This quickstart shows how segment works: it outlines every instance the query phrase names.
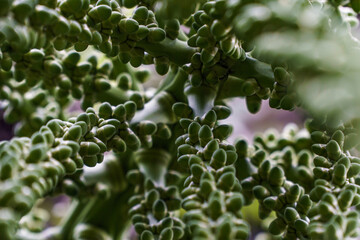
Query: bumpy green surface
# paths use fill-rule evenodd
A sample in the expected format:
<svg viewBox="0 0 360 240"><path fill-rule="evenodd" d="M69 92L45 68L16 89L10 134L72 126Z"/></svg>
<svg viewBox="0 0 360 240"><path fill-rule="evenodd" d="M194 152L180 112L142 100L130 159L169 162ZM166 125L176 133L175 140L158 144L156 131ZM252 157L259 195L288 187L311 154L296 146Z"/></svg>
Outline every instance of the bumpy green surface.
<svg viewBox="0 0 360 240"><path fill-rule="evenodd" d="M96 0L0 0L0 99L5 121L15 124L15 138L0 143L0 239L38 240L47 239L126 239L131 232L141 240L207 240L248 239L254 237L253 223L246 208L258 205L258 215L268 239L349 239L359 237L360 199L360 160L357 156L360 128L356 96L334 92L332 88L350 90L345 83L358 76L359 42L350 32L357 24L356 14L360 9L360 1L324 0L218 0L214 1ZM234 144L227 142L233 127L220 123L232 113L225 100L238 97L245 98L248 112L257 113L263 100L269 100L270 108L290 110L300 107L310 115L304 130L290 124L280 133L270 130L248 142L240 138ZM50 215L37 207L38 200L48 196L55 196L66 193L71 199L73 206L58 225L45 227ZM151 73L141 65L151 65L163 79L156 90L147 90L143 85ZM75 116L67 110L77 99L84 112ZM317 92L320 86L328 91Z"/></svg>

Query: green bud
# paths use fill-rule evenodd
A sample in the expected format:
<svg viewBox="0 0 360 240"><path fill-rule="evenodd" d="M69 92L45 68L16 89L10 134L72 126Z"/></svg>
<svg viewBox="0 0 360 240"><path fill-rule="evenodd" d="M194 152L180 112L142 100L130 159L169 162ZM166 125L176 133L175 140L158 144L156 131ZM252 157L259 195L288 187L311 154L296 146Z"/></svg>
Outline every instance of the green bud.
<svg viewBox="0 0 360 240"><path fill-rule="evenodd" d="M124 122L126 118L126 112L125 108L123 104L119 104L121 105L116 106L114 110L113 115L115 118L121 122Z"/></svg>
<svg viewBox="0 0 360 240"><path fill-rule="evenodd" d="M292 223L296 220L300 218L299 214L298 213L295 209L291 207L287 207L285 210L284 215L286 222L291 223Z"/></svg>
<svg viewBox="0 0 360 240"><path fill-rule="evenodd" d="M169 61L167 57L157 57L154 59L155 67L156 72L160 75L164 75L168 72L169 68Z"/></svg>
<svg viewBox="0 0 360 240"><path fill-rule="evenodd" d="M268 229L270 233L274 235L278 235L284 232L286 228L287 225L285 223L282 219L278 218L277 218L271 222L269 226L269 229Z"/></svg>
<svg viewBox="0 0 360 240"><path fill-rule="evenodd" d="M65 146L61 145L51 150L52 156L54 158L60 161L68 158L72 155L72 150L69 146Z"/></svg>
<svg viewBox="0 0 360 240"><path fill-rule="evenodd" d="M205 125L209 125L207 126L212 127L215 125L217 118L215 111L212 110L210 111L205 114L204 115L201 119L201 123Z"/></svg>
<svg viewBox="0 0 360 240"><path fill-rule="evenodd" d="M142 6L137 8L136 8L134 12L133 11L133 15L132 18L136 20L139 24L145 25L148 18L149 12L148 14L148 9L146 7Z"/></svg>
<svg viewBox="0 0 360 240"><path fill-rule="evenodd" d="M140 135L153 135L157 130L157 125L151 121L143 120L145 121L141 121L138 126L138 131Z"/></svg>
<svg viewBox="0 0 360 240"><path fill-rule="evenodd" d="M63 35L67 34L70 30L70 24L67 19L62 16L61 15L58 19L58 22L54 24L53 29L55 35Z"/></svg>
<svg viewBox="0 0 360 240"><path fill-rule="evenodd" d="M155 202L154 203L152 208L152 212L154 216L157 220L159 220L163 218L167 215L167 208L165 202L162 200L160 199Z"/></svg>
<svg viewBox="0 0 360 240"><path fill-rule="evenodd" d="M101 141L105 142L107 141L116 134L116 128L112 125L106 125L102 127L101 127L96 130L96 135Z"/></svg>
<svg viewBox="0 0 360 240"><path fill-rule="evenodd" d="M269 175L268 180L271 185L278 186L282 186L285 180L284 173L283 169L277 166L274 166L270 171Z"/></svg>
<svg viewBox="0 0 360 240"><path fill-rule="evenodd" d="M306 231L308 227L308 222L304 221L306 220L301 219L297 219L294 224L296 231L303 233L306 233Z"/></svg>
<svg viewBox="0 0 360 240"><path fill-rule="evenodd" d="M347 173L347 178L349 178L354 177L359 175L360 171L360 164L356 163L352 163Z"/></svg>
<svg viewBox="0 0 360 240"><path fill-rule="evenodd" d="M192 178L195 183L199 183L200 182L200 178L201 176L205 171L205 170L201 165L197 164L192 164L190 168L192 176Z"/></svg>
<svg viewBox="0 0 360 240"><path fill-rule="evenodd" d="M154 27L156 28L150 28L149 31L148 37L147 37L149 42L160 42L164 40L166 36L166 34L164 30L160 28Z"/></svg>
<svg viewBox="0 0 360 240"><path fill-rule="evenodd" d="M255 166L259 166L265 159L266 157L266 153L265 151L260 149L255 152L254 156L251 157L251 163L255 165Z"/></svg>
<svg viewBox="0 0 360 240"><path fill-rule="evenodd" d="M256 198L260 200L264 200L266 198L270 195L269 191L264 187L260 185L253 187L253 193L255 197Z"/></svg>
<svg viewBox="0 0 360 240"><path fill-rule="evenodd" d="M289 73L283 68L281 67L276 67L274 70L274 75L276 82L283 86L288 86L291 80Z"/></svg>
<svg viewBox="0 0 360 240"><path fill-rule="evenodd" d="M231 221L229 219L225 219L227 220L221 222L218 226L217 228L216 239L231 239L233 225Z"/></svg>
<svg viewBox="0 0 360 240"><path fill-rule="evenodd" d="M208 207L208 212L211 219L215 220L222 215L224 210L223 207L222 203L221 203L220 199L210 197L210 201Z"/></svg>
<svg viewBox="0 0 360 240"><path fill-rule="evenodd" d="M150 231L146 230L142 232L141 236L141 240L155 240L155 237L154 236ZM129 1L131 0L127 0L125 1Z"/></svg>
<svg viewBox="0 0 360 240"><path fill-rule="evenodd" d="M44 161L47 156L46 151L47 150L45 146L42 144L36 144L31 147L29 154L26 158L26 163L36 163Z"/></svg>
<svg viewBox="0 0 360 240"><path fill-rule="evenodd" d="M277 197L272 196L268 196L270 197L266 197L263 201L263 204L266 208L270 210L274 210L277 205Z"/></svg>
<svg viewBox="0 0 360 240"><path fill-rule="evenodd" d="M143 232L147 232L147 229L149 229L149 225L144 223L137 223L134 225L135 231L139 234L141 234ZM150 231L150 233L152 237L152 233Z"/></svg>
<svg viewBox="0 0 360 240"><path fill-rule="evenodd" d="M330 173L329 169L320 167L315 167L313 170L314 175L317 179L318 178L329 180L330 180L331 176L330 178Z"/></svg>
<svg viewBox="0 0 360 240"><path fill-rule="evenodd" d="M231 113L231 109L226 106L219 105L215 105L213 109L215 112L218 120L222 120L227 118L229 117Z"/></svg>
<svg viewBox="0 0 360 240"><path fill-rule="evenodd" d="M288 203L293 203L297 202L299 198L301 193L301 189L299 185L298 184L294 184L296 185L291 186L289 190L286 194L286 199Z"/></svg>
<svg viewBox="0 0 360 240"><path fill-rule="evenodd" d="M339 130L337 130L337 132L336 130L332 136L332 140L335 140L337 142L341 149L342 149L344 145L344 141L345 137L343 132Z"/></svg>
<svg viewBox="0 0 360 240"><path fill-rule="evenodd" d="M255 94L260 89L258 84L256 80L252 78L248 79L242 84L241 90L244 94L246 96L250 96Z"/></svg>
<svg viewBox="0 0 360 240"><path fill-rule="evenodd" d="M355 195L353 194L355 193L349 190L344 190L346 191L342 191L339 196L339 201L338 199L339 206L342 211L346 211L351 205Z"/></svg>
<svg viewBox="0 0 360 240"><path fill-rule="evenodd" d="M226 165L230 165L234 164L237 159L238 156L237 155L235 151L231 150L227 150L226 152L227 158Z"/></svg>
<svg viewBox="0 0 360 240"><path fill-rule="evenodd" d="M315 131L311 133L311 138L315 143L319 143L323 144L327 143L330 139L324 132L320 131Z"/></svg>
<svg viewBox="0 0 360 240"><path fill-rule="evenodd" d="M329 158L333 160L338 160L340 157L342 153L339 145L335 140L331 140L327 143L326 147L326 151Z"/></svg>
<svg viewBox="0 0 360 240"><path fill-rule="evenodd" d="M69 158L66 159L62 161L61 162L61 163L64 167L67 174L71 175L71 174L75 173L76 169L76 167L77 167L75 162Z"/></svg>
<svg viewBox="0 0 360 240"><path fill-rule="evenodd" d="M215 190L215 186L214 185L211 181L204 179L203 178L200 182L200 190L199 195L200 193L202 197L203 196L206 200L208 198L212 191L213 192Z"/></svg>
<svg viewBox="0 0 360 240"><path fill-rule="evenodd" d="M46 126L51 130L54 135L55 136L59 136L62 132L63 131L62 128L62 122L61 120L53 119L55 120L50 120L47 124Z"/></svg>
<svg viewBox="0 0 360 240"><path fill-rule="evenodd" d="M235 178L234 173L228 172L223 174L222 174L218 181L217 182L217 187L225 191L225 192L229 192L233 187L235 182Z"/></svg>
<svg viewBox="0 0 360 240"><path fill-rule="evenodd" d="M214 137L219 139L221 141L227 139L231 134L232 130L232 126L224 124L222 125L216 126L214 129Z"/></svg>
<svg viewBox="0 0 360 240"><path fill-rule="evenodd" d="M132 101L128 101L124 104L126 115L126 120L129 121L132 119L135 114L137 108L136 104Z"/></svg>
<svg viewBox="0 0 360 240"><path fill-rule="evenodd" d="M340 164L344 165L348 171L349 168L351 163L349 159L350 158L343 156L345 157L340 158L335 164L334 167L335 167Z"/></svg>
<svg viewBox="0 0 360 240"><path fill-rule="evenodd" d="M213 135L212 131L208 125L203 125L200 129L198 133L199 141L200 141L200 145L203 147L207 144L212 140L213 140Z"/></svg>
<svg viewBox="0 0 360 240"><path fill-rule="evenodd" d="M215 39L220 39L224 37L227 33L227 29L226 28L219 20L216 20L212 23L211 28L211 33L214 35Z"/></svg>
<svg viewBox="0 0 360 240"><path fill-rule="evenodd" d="M332 163L328 161L325 157L320 156L316 156L314 159L314 165L318 167L330 168L332 165Z"/></svg>
<svg viewBox="0 0 360 240"><path fill-rule="evenodd" d="M136 32L139 28L139 23L135 20L130 18L128 19L122 19L120 22L120 27L123 27L126 33L130 34Z"/></svg>
<svg viewBox="0 0 360 240"><path fill-rule="evenodd" d="M159 240L172 240L174 235L174 234L171 228L166 228L162 230L160 234Z"/></svg>
<svg viewBox="0 0 360 240"><path fill-rule="evenodd" d="M334 170L332 178L333 183L341 186L342 185L344 184L346 180L346 176L347 170L345 166L341 164L335 167Z"/></svg>
<svg viewBox="0 0 360 240"><path fill-rule="evenodd" d="M112 11L111 7L110 7L106 5L100 5L91 9L88 13L89 16L93 19L99 21L104 21L108 19L111 15Z"/></svg>
<svg viewBox="0 0 360 240"><path fill-rule="evenodd" d="M257 113L260 109L261 105L261 100L255 93L254 95L248 96L246 96L246 103L248 111L253 114Z"/></svg>
<svg viewBox="0 0 360 240"><path fill-rule="evenodd" d="M204 47L201 51L201 60L204 64L208 64L209 63L214 59L218 52L218 49L216 48L211 49L205 48Z"/></svg>
<svg viewBox="0 0 360 240"><path fill-rule="evenodd" d="M198 133L200 129L200 124L196 122L192 122L189 126L188 128L188 132L190 140L192 143L196 143L199 139L198 138Z"/></svg>
<svg viewBox="0 0 360 240"><path fill-rule="evenodd" d="M338 225L336 224L331 224L326 227L325 236L325 238L330 239L338 240L343 239L343 235L342 231Z"/></svg>
<svg viewBox="0 0 360 240"><path fill-rule="evenodd" d="M125 152L126 150L126 144L124 140L119 137L120 136L115 135L109 142L109 146L115 150L117 152Z"/></svg>
<svg viewBox="0 0 360 240"><path fill-rule="evenodd" d="M210 166L217 170L218 169L224 166L225 166L226 160L227 160L227 156L225 150L221 149L219 149L214 152L210 161Z"/></svg>
<svg viewBox="0 0 360 240"><path fill-rule="evenodd" d="M168 228L169 228L173 227L174 223L173 219L169 217L163 219L159 222L157 230L159 231L157 232L160 232L165 229Z"/></svg>
<svg viewBox="0 0 360 240"><path fill-rule="evenodd" d="M84 156L83 159L84 164L89 167L93 167L98 163L98 159L96 155L92 155L90 156Z"/></svg>
<svg viewBox="0 0 360 240"><path fill-rule="evenodd" d="M92 34L92 41L91 39L90 44L96 45L100 45L103 41L103 39L101 35L98 31L93 31Z"/></svg>
<svg viewBox="0 0 360 240"><path fill-rule="evenodd" d="M132 85L132 83L131 76L127 73L124 73L120 74L117 78L117 82L119 87L124 90L127 90L131 89Z"/></svg>
<svg viewBox="0 0 360 240"><path fill-rule="evenodd" d="M79 153L84 156L84 155L86 156L95 155L99 153L100 152L100 148L96 143L90 142L81 142L80 146L80 150Z"/></svg>

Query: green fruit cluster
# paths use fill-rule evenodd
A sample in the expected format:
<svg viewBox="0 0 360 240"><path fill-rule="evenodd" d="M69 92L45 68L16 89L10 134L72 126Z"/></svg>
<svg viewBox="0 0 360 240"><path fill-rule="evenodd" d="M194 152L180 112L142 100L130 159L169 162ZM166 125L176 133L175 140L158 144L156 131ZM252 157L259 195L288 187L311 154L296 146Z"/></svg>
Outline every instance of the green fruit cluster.
<svg viewBox="0 0 360 240"><path fill-rule="evenodd" d="M139 235L141 240L145 240L152 239L177 240L182 238L184 234L184 224L174 213L179 210L181 200L179 196L177 185L181 177L175 172L166 172L168 156L160 156L165 153L157 150L151 151L146 151L137 156L139 159L140 170L133 170L128 172L127 177L129 182L137 186L143 186L138 193L130 198L128 204L130 205L129 216L136 231ZM152 176L148 173L151 171L158 173L156 176ZM157 156L151 156L148 154L157 154Z"/></svg>
<svg viewBox="0 0 360 240"><path fill-rule="evenodd" d="M99 108L99 112L95 112L93 108L88 108L86 112L68 121L51 120L30 138L16 138L9 142L1 142L1 165L0 172L2 189L0 199L2 203L1 211L3 212L1 220L5 230L0 233L2 239L11 239L16 231L16 222L32 208L36 200L52 192L65 176L73 174L85 165L91 167L103 161L104 153L112 149L117 152L124 152L128 148L136 151L140 146L140 140L130 128L127 122L131 120L136 110L136 105L132 101L113 107L107 103L103 103Z"/></svg>
<svg viewBox="0 0 360 240"><path fill-rule="evenodd" d="M289 125L284 130L281 135L274 131L270 131L261 136L254 137L254 147L249 147L245 140L238 140L235 146L239 156L237 170L244 169L243 172L238 172L238 178L242 179L241 184L246 201L246 204L250 204L254 198L258 200L259 204L259 210L258 212L260 219L267 219L274 210L276 217L269 225L269 232L274 235L281 235L285 239L294 239L307 237L307 230L310 220L307 216L312 204L308 192L312 187L313 179L311 168L311 160L312 156L309 150L311 142L309 134L303 131L299 131L295 126Z"/></svg>
<svg viewBox="0 0 360 240"><path fill-rule="evenodd" d="M191 75L190 82L194 87L204 84L210 84L214 85L223 79L226 79L229 73L228 66L232 64L232 59L243 61L246 59L245 50L241 47L241 43L233 36L231 25L225 23L224 17L226 6L226 1L211 1L206 3L202 7L202 9L194 13L191 18L191 36L187 42L189 46L199 48L199 52L195 53L192 57L187 70Z"/></svg>
<svg viewBox="0 0 360 240"><path fill-rule="evenodd" d="M179 136L175 142L178 147L177 152L177 161L180 166L189 175L184 182L184 188L181 193L182 201L182 207L186 212L183 217L188 236L198 239L247 239L249 235L249 229L247 224L242 218L240 211L245 199L242 194L242 188L236 176L234 164L237 159L237 155L234 146L223 141L230 135L232 128L227 125L217 125L217 120L226 119L230 114L230 109L223 106L216 106L201 117L197 117L190 119L192 112L188 106L177 103L173 107L175 114L180 117L188 117L180 119L180 124L186 134Z"/></svg>

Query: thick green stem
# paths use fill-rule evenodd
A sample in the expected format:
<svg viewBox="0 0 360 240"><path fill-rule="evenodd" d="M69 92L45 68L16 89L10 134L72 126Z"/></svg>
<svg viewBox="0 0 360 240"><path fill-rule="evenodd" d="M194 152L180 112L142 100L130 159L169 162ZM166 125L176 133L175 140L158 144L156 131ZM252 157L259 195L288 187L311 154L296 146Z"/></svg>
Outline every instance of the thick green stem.
<svg viewBox="0 0 360 240"><path fill-rule="evenodd" d="M149 43L149 42L145 40L138 43L137 44L138 47L142 48L147 52L154 56L155 57L165 56L172 62L180 66L185 65L183 64L189 63L192 56L196 51L195 49L188 46L186 42L178 40L177 39L173 40L166 38L166 39L158 43Z"/></svg>
<svg viewBox="0 0 360 240"><path fill-rule="evenodd" d="M169 153L164 151L160 149L144 149L136 153L135 158L138 164L140 171L142 172L159 186L165 186L165 176L167 171L167 167L171 159L171 157Z"/></svg>
<svg viewBox="0 0 360 240"><path fill-rule="evenodd" d="M112 86L108 91L100 92L95 95L95 97L96 101L101 102L108 102L112 105L117 106L115 105L121 104L129 100L129 94L126 92L115 86Z"/></svg>
<svg viewBox="0 0 360 240"><path fill-rule="evenodd" d="M247 57L245 61L236 61L234 65L231 67L230 71L230 75L236 76L237 77L243 79L253 78L257 80L261 87L265 88L269 87L273 87L274 81L274 76L273 71L270 65L259 61L250 57Z"/></svg>
<svg viewBox="0 0 360 240"><path fill-rule="evenodd" d="M210 111L214 106L214 101L216 97L217 92L217 88L215 88L203 85L199 87L194 87L190 85L185 88L185 95L187 96L188 100L189 106L193 109L195 116L202 116L206 113Z"/></svg>
<svg viewBox="0 0 360 240"><path fill-rule="evenodd" d="M147 103L145 105L143 109L137 112L131 123L137 123L145 119L148 120L152 121L156 123L171 123L175 122L176 119L172 111L172 105L176 102L174 98L168 93L165 90L157 95Z"/></svg>
<svg viewBox="0 0 360 240"><path fill-rule="evenodd" d="M218 94L216 98L216 100L220 100L237 97L244 97L244 95L243 91L240 90L242 89L244 82L244 80L234 77L230 76L219 88Z"/></svg>
<svg viewBox="0 0 360 240"><path fill-rule="evenodd" d="M86 209L90 210L89 206L88 206L90 201L87 197L86 199L74 200L71 207L70 212L62 221L62 225L60 233L63 239L72 239L73 231L77 224L81 221L84 216L84 209Z"/></svg>

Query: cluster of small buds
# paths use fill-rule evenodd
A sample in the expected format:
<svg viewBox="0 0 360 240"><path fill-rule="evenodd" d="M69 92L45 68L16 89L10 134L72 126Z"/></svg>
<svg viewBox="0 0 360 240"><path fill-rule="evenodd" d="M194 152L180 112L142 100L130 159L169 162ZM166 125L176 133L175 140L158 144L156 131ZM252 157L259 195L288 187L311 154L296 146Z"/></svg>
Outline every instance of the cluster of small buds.
<svg viewBox="0 0 360 240"><path fill-rule="evenodd" d="M316 155L313 161L315 166L313 170L315 181L315 185L310 194L311 200L317 204L309 211L309 216L312 220L308 231L310 236L313 238L325 239L330 236L334 239L343 239L349 237L356 237L360 233L357 231L358 225L359 212L351 210L360 204L360 189L359 185L360 162L359 158L350 155L349 150L355 147L354 142L356 143L357 134L353 131L358 121L355 120L351 123L343 125L335 129L328 129L324 130L324 125L319 124L314 120L308 124L308 128L312 130L311 137L313 141L312 150Z"/></svg>
<svg viewBox="0 0 360 240"><path fill-rule="evenodd" d="M154 43L159 42L165 39L166 35L165 31L157 26L157 23L153 12L145 7L138 7L133 13L132 17L126 17L117 1L111 0L105 0L97 1L94 5L88 0L65 0L63 1L53 1L53 3L42 3L36 4L25 1L20 4L23 7L9 6L8 10L13 9L14 18L19 22L5 23L5 27L0 30L1 38L0 42L2 51L1 58L2 68L10 70L13 61L25 61L24 64L17 64L21 67L29 63L36 63L44 58L42 47L46 53L51 53L55 50L59 51L73 46L76 51L80 52L85 50L89 45L94 46L102 52L112 57L118 56L125 63L129 62L132 66L137 67L146 62L152 63L153 61L151 56L144 58L144 50L140 47L136 46L139 41L146 41L150 43ZM177 34L175 30L180 28L173 24L168 24L168 31L173 38ZM34 77L30 79L36 79L37 74L41 74L45 71L37 71L34 68ZM164 65L162 58L156 59L154 63L159 62L159 65ZM159 73L165 74L168 71L160 67ZM16 16L22 16L21 22ZM19 73L19 78L25 75ZM27 27L32 31L26 32ZM26 55L30 54L30 58L27 59ZM47 68L53 70L50 65ZM15 1L12 5L17 5ZM34 53L29 53L31 49ZM51 75L55 72L51 70ZM51 61L51 57L47 60Z"/></svg>
<svg viewBox="0 0 360 240"><path fill-rule="evenodd" d="M17 63L14 71L7 71L1 70L1 76L4 76L1 82L1 98L8 100L6 103L5 120L10 123L21 122L17 127L17 133L21 136L27 136L38 130L42 126L51 119L55 119L60 117L64 108L68 103L69 95L76 99L82 99L82 108L85 109L92 106L98 100L98 96L112 88L111 81L112 83L111 75L115 70L112 62L108 61L98 66L98 59L95 55L87 58L87 60L80 62L81 55L77 52L73 51L69 51L64 55L58 54L58 58L43 60L43 63L35 66L45 69L50 66L52 74L48 76L41 69L37 73L46 75L41 76L39 75L36 81L43 78L41 84L34 86L28 82L30 78L27 73L26 81L21 81L24 79L16 79L17 72L21 71L17 67ZM128 100L134 101L139 109L143 108L145 99L138 89L138 81L146 81L146 71L131 77L129 68L129 73L118 74L117 81L123 92L122 96L115 96L115 102L124 102ZM115 60L117 65L126 66ZM27 55L35 53L32 49ZM37 54L42 51L36 50ZM108 99L114 101L110 96ZM25 96L22 92L26 92Z"/></svg>
<svg viewBox="0 0 360 240"><path fill-rule="evenodd" d="M246 204L250 204L255 197L259 203L259 216L261 220L269 217L272 211L275 211L277 217L271 223L269 227L269 232L275 235L281 234L286 239L295 239L307 236L307 229L310 219L306 216L312 205L312 202L306 190L311 190L313 181L310 160L312 156L309 150L311 141L310 135L298 130L295 125L289 125L284 130L281 135L274 131L269 131L262 136L255 137L253 148L249 147L245 140L239 140L234 144L239 157L237 167L238 171L242 168L243 172L238 174L246 201Z"/></svg>
<svg viewBox="0 0 360 240"><path fill-rule="evenodd" d="M11 81L0 87L0 97L3 101L4 111L4 120L7 122L12 124L17 123L16 125L15 132L17 136L30 136L42 126L52 119L58 118L62 112L62 107L60 103L56 102L54 98L48 94L47 90L36 88L23 91L28 88L21 84Z"/></svg>
<svg viewBox="0 0 360 240"><path fill-rule="evenodd" d="M187 235L201 239L247 239L249 235L248 225L241 217L240 211L244 201L242 190L240 183L235 176L236 174L234 164L237 159L237 155L234 147L224 141L228 137L231 132L231 127L227 125L216 125L217 120L228 118L231 110L224 106L216 106L202 117L189 118L192 114L191 108L184 104L180 103L176 103L173 107L175 114L179 117L184 117L180 120L180 124L186 134L181 135L176 141L178 148L177 154L178 158L177 162L184 171L189 174L184 183L184 188L181 193L182 201L182 208L186 210L183 218L187 228Z"/></svg>
<svg viewBox="0 0 360 240"><path fill-rule="evenodd" d="M232 59L243 61L246 57L245 50L241 47L241 43L233 36L231 27L226 22L223 18L226 10L226 1L220 0L222 1L211 1L204 4L202 9L192 15L191 36L187 41L189 46L199 48L199 52L195 53L192 57L190 63L186 68L191 75L190 81L193 86L200 86L204 81L209 84L216 84L219 80L226 79L229 73L229 70L227 66Z"/></svg>
<svg viewBox="0 0 360 240"><path fill-rule="evenodd" d="M141 240L163 239L164 240L177 240L182 238L184 234L184 224L174 213L180 209L181 198L179 197L178 186L182 178L179 173L167 169L169 159L169 155L163 151L158 149L151 150L144 150L137 154L139 169L129 171L127 175L127 180L137 188L134 195L130 198L128 203L130 207L129 214L136 231L139 235Z"/></svg>
<svg viewBox="0 0 360 240"><path fill-rule="evenodd" d="M9 142L1 142L0 154L2 161L0 167L1 184L2 188L0 199L2 203L1 211L5 213L0 221L5 224L7 231L1 231L1 238L8 239L15 233L16 225L8 221L9 214L15 221L25 214L32 208L36 200L52 192L64 176L73 174L84 165L91 167L103 161L104 153L112 149L116 152L123 152L127 149L135 150L140 147L140 140L130 128L127 122L131 120L137 110L134 102L127 102L112 108L108 103L102 103L97 114L91 107L77 117L64 121L54 119L41 128L39 132L34 133L31 138L16 138Z"/></svg>
<svg viewBox="0 0 360 240"><path fill-rule="evenodd" d="M274 70L274 74L275 80L274 88L271 93L269 103L270 107L279 109L290 110L294 110L296 106L299 106L300 104L299 100L295 92L292 90L294 81L291 76L289 72L287 72L284 68L280 67L276 67Z"/></svg>

